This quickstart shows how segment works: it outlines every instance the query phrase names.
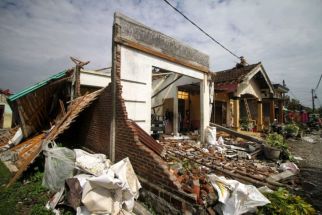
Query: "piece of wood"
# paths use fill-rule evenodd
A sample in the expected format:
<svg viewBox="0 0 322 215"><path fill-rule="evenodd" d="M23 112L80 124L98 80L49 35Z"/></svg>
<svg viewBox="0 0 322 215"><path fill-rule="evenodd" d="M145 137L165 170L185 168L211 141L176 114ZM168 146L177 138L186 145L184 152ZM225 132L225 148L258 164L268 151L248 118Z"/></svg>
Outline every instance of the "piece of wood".
<svg viewBox="0 0 322 215"><path fill-rule="evenodd" d="M286 170L286 171L273 175L269 176L267 179L267 181L273 182L277 182L281 181L286 180L294 176L295 175L292 171Z"/></svg>
<svg viewBox="0 0 322 215"><path fill-rule="evenodd" d="M66 114L66 110L62 100L59 99L59 102L61 110L64 116Z"/></svg>
<svg viewBox="0 0 322 215"><path fill-rule="evenodd" d="M238 137L254 142L261 144L263 144L263 141L248 135L243 134L236 131L222 126L214 123L210 123L211 126L215 126L217 129L217 130L225 132L235 136Z"/></svg>

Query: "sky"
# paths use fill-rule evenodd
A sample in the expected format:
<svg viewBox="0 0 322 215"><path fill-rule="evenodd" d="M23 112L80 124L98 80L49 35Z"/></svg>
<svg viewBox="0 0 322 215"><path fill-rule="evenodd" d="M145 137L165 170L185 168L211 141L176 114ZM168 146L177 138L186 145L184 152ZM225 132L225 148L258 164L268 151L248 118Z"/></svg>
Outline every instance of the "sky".
<svg viewBox="0 0 322 215"><path fill-rule="evenodd" d="M120 12L154 29L170 36L209 55L210 59L210 70L215 71L233 68L238 60L207 37L161 0L13 0L0 0L0 88L5 89L9 88L13 92L17 92L67 68L71 68L73 64L69 57L73 56L85 61L92 62L85 69L96 69L111 66L111 50L113 15L115 11ZM261 61L268 75L273 83L281 83L284 79L290 91L289 96L300 100L302 104L311 107L311 89L316 87L319 78L322 73L322 0L224 0L168 0L211 35L239 56L244 56L250 65ZM316 92L319 99L315 101L317 106L322 105L322 82Z"/></svg>

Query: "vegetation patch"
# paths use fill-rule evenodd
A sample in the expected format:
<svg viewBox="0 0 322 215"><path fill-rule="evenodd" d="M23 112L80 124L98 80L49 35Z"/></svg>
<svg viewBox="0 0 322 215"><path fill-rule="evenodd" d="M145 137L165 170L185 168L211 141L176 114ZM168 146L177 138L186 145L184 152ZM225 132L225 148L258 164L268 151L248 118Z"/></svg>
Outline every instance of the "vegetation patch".
<svg viewBox="0 0 322 215"><path fill-rule="evenodd" d="M299 196L294 195L290 193L285 189L281 188L278 189L278 190L271 193L264 193L264 194L271 202L271 203L259 208L257 215L264 215L268 214L275 215L287 215L291 214L298 215L312 215L317 214L315 210L310 204L305 201Z"/></svg>

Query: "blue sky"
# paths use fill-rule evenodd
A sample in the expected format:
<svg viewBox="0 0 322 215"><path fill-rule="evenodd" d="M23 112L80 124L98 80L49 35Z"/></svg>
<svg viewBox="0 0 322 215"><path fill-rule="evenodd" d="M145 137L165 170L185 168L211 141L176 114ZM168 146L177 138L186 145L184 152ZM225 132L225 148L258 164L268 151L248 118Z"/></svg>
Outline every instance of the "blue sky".
<svg viewBox="0 0 322 215"><path fill-rule="evenodd" d="M14 1L0 0L0 88L10 88L14 93L49 76L72 66L69 56L73 56L92 62L85 68L94 69L110 66L111 58L111 44L113 13L118 11L144 24L179 40L209 55L210 59L211 70L216 71L231 68L236 64L237 59L211 41L161 0L108 0L102 1L78 0L73 1L55 0L18 0ZM322 72L322 0L305 1L301 0L273 0L269 1L245 0L221 0L217 1L205 0L168 0L172 3L219 41L240 56L245 56L249 63L262 62L272 82L280 82L284 79L295 97L306 105L311 106L311 97L310 90L315 87ZM316 92L322 103L322 84Z"/></svg>

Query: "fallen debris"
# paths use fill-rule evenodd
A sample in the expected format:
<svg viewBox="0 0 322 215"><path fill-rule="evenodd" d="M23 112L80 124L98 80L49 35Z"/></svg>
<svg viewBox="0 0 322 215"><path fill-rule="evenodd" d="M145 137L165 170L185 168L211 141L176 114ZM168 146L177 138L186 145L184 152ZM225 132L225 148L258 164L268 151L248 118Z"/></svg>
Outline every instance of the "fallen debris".
<svg viewBox="0 0 322 215"><path fill-rule="evenodd" d="M243 214L249 212L253 212L259 206L263 206L271 202L252 185L246 185L239 182L240 181L226 179L225 177L219 177L214 174L209 174L208 177L212 185L216 190L218 194L219 198L219 202L223 203L222 207L221 207L223 215L236 215Z"/></svg>
<svg viewBox="0 0 322 215"><path fill-rule="evenodd" d="M139 196L139 190L141 186L128 158L122 160L115 164L110 165L110 161L106 159L105 155L99 154L91 154L79 149L72 150L62 147L58 147L52 143L44 145L44 152L46 156L45 175L44 173L43 184L51 190L58 191L54 196L47 204L47 208L54 210L57 204L63 200L63 193L66 192L65 198L69 206L73 208L79 214L91 214L95 213L106 214L117 214L121 211L131 212L134 207L134 202ZM77 175L74 174L76 173L75 169L79 169ZM47 147L51 144L53 144L52 148Z"/></svg>
<svg viewBox="0 0 322 215"><path fill-rule="evenodd" d="M294 176L295 174L295 173L289 170L286 170L286 171L279 173L275 175L272 175L267 178L267 181L276 182L277 182L281 181L286 180Z"/></svg>

